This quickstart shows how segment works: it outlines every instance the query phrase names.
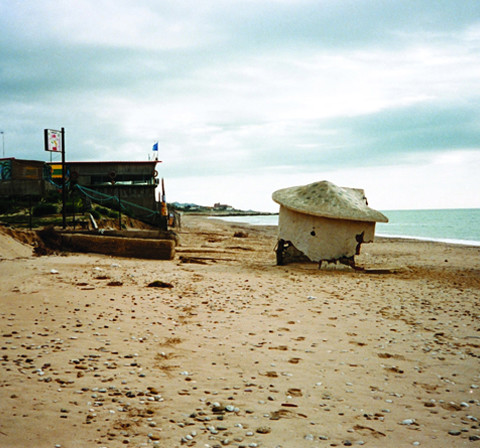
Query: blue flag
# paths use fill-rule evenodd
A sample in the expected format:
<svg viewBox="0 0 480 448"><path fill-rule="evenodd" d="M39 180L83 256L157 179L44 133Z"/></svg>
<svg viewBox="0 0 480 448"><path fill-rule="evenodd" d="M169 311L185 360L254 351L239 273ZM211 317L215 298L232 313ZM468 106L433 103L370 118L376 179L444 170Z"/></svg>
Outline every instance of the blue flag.
<svg viewBox="0 0 480 448"><path fill-rule="evenodd" d="M153 146L152 150L154 151L158 151L158 142L156 142Z"/></svg>

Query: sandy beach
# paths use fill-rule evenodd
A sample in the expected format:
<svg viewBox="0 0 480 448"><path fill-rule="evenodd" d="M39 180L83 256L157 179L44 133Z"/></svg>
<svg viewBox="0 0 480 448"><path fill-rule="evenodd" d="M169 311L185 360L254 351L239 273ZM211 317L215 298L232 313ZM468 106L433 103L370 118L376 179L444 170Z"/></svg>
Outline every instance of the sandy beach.
<svg viewBox="0 0 480 448"><path fill-rule="evenodd" d="M368 269L363 273L347 269L319 269L315 263L275 266L276 229L272 227L253 227L186 215L179 233L180 243L173 261L156 261L67 253L35 257L29 247L0 230L0 447L76 448L81 447L295 447L367 446L372 447L480 447L480 248L405 240L383 239L364 245L356 263Z"/></svg>

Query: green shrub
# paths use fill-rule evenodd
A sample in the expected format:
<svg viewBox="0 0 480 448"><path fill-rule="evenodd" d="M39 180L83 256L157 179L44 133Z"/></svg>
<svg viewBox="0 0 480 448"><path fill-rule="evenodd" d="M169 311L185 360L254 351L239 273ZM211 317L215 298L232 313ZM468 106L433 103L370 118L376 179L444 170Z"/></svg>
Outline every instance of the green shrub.
<svg viewBox="0 0 480 448"><path fill-rule="evenodd" d="M37 217L42 216L54 214L58 213L57 212L57 206L54 204L45 202L41 202L39 203L33 207L33 211L32 214Z"/></svg>
<svg viewBox="0 0 480 448"><path fill-rule="evenodd" d="M95 209L94 209L90 211L91 215L97 220L98 218L99 220L101 216L99 212Z"/></svg>
<svg viewBox="0 0 480 448"><path fill-rule="evenodd" d="M103 215L107 216L109 212L109 209L106 208L101 206L97 206L95 209L95 210L99 215Z"/></svg>
<svg viewBox="0 0 480 448"><path fill-rule="evenodd" d="M73 205L73 201L67 201L65 205L66 212L71 214L72 213L75 211L77 213L81 212L83 209L83 203L82 199L76 199L75 202L75 208Z"/></svg>
<svg viewBox="0 0 480 448"><path fill-rule="evenodd" d="M12 200L1 199L0 202L0 214L12 213L17 210L16 209L15 205Z"/></svg>
<svg viewBox="0 0 480 448"><path fill-rule="evenodd" d="M44 198L45 201L50 203L61 202L62 200L62 195L61 191L55 190L51 190L47 191Z"/></svg>

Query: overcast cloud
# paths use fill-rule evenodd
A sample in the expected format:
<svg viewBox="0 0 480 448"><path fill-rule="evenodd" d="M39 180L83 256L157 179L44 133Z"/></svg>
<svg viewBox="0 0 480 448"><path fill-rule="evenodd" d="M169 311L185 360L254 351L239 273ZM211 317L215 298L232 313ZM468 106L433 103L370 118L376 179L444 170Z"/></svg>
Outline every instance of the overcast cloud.
<svg viewBox="0 0 480 448"><path fill-rule="evenodd" d="M343 186L364 188L371 206L378 209L480 207L480 2L476 0L189 0L181 1L135 0L21 0L0 1L0 130L4 131L6 157L48 160L50 154L43 151L43 128L66 128L67 160L145 160L152 155L152 144L159 141L160 175L166 179L167 200L210 205L218 201L242 208L276 211L270 195L276 189L326 179Z"/></svg>

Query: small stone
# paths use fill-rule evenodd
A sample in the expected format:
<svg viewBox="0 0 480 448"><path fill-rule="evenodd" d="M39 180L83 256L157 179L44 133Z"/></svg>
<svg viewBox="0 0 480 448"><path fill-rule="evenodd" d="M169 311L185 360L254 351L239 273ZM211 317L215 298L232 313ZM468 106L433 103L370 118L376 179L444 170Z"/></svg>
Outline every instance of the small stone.
<svg viewBox="0 0 480 448"><path fill-rule="evenodd" d="M415 419L406 419L404 420L399 424L404 425L411 425L415 423Z"/></svg>
<svg viewBox="0 0 480 448"><path fill-rule="evenodd" d="M461 433L461 431L455 430L450 430L449 429L448 434L454 436L459 436Z"/></svg>
<svg viewBox="0 0 480 448"><path fill-rule="evenodd" d="M257 434L258 433L261 434L267 434L271 432L271 428L267 426L262 426L256 429Z"/></svg>
<svg viewBox="0 0 480 448"><path fill-rule="evenodd" d="M235 409L236 408L232 405L227 405L225 408L225 410L229 412L233 412Z"/></svg>
<svg viewBox="0 0 480 448"><path fill-rule="evenodd" d="M478 441L480 440L480 436L476 435L471 435L473 436L469 436L469 441Z"/></svg>
<svg viewBox="0 0 480 448"><path fill-rule="evenodd" d="M313 441L314 440L314 436L312 434L308 434L304 436L304 439L309 441Z"/></svg>

